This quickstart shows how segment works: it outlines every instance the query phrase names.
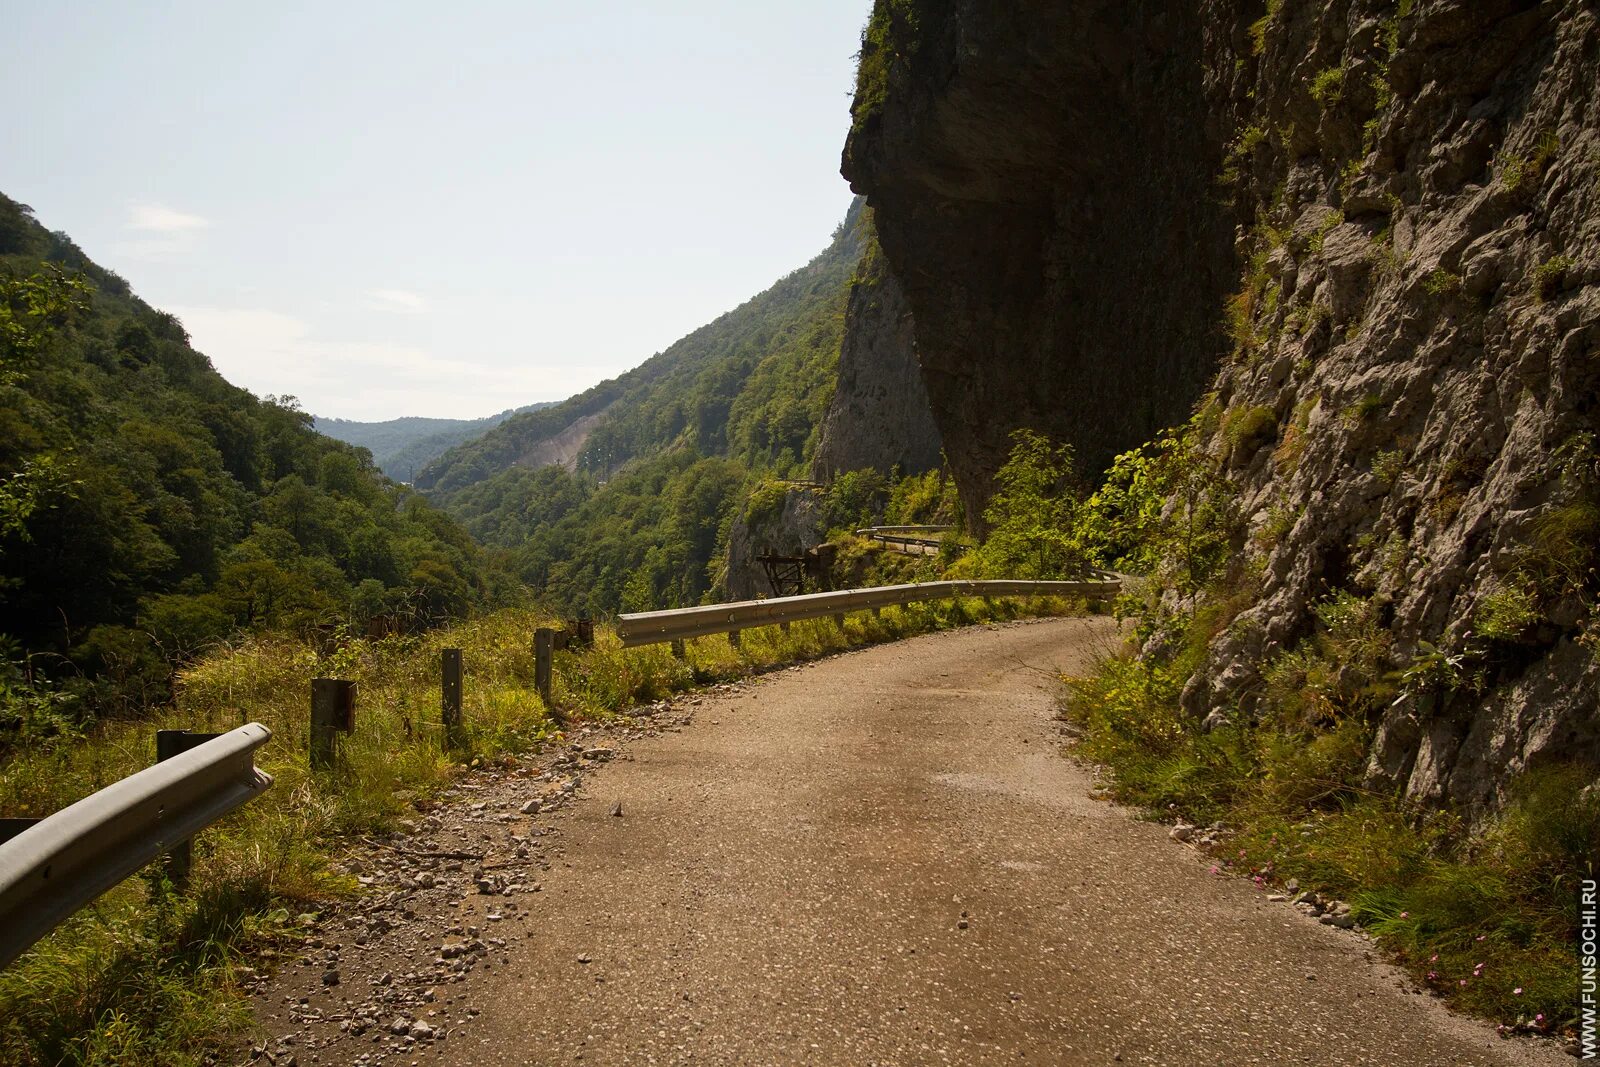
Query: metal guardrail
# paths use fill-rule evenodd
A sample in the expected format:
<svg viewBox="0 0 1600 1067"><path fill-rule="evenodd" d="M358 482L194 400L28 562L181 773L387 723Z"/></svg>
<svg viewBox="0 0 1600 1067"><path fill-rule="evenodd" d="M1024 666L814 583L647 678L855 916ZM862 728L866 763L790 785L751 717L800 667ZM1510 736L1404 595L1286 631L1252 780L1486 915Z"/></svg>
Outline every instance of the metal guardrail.
<svg viewBox="0 0 1600 1067"><path fill-rule="evenodd" d="M1113 576L1101 580L1085 581L978 580L933 582L809 594L796 596L620 615L615 626L625 648L834 615L850 611L969 596L1078 596L1097 599L1114 596L1121 590L1120 578Z"/></svg>
<svg viewBox="0 0 1600 1067"><path fill-rule="evenodd" d="M896 535L908 535L920 533L941 533L955 530L955 526L947 525L890 525L886 526L876 526L857 529L855 533L859 535L871 537L881 534Z"/></svg>
<svg viewBox="0 0 1600 1067"><path fill-rule="evenodd" d="M897 547L907 554L918 555L937 555L944 543L942 538L914 536L920 534L937 534L954 530L954 526L924 525L905 525L901 526L881 526L856 529L855 534L877 541L886 546Z"/></svg>
<svg viewBox="0 0 1600 1067"><path fill-rule="evenodd" d="M263 792L273 780L254 766L253 753L270 739L272 731L257 722L231 731L119 781L38 822L0 846L0 968L8 965L59 923L146 864Z"/></svg>

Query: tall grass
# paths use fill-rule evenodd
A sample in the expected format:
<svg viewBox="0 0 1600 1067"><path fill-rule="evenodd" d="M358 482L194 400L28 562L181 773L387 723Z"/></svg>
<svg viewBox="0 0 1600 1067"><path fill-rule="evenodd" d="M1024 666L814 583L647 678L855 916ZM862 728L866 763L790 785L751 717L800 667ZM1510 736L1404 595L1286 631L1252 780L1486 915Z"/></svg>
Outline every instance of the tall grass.
<svg viewBox="0 0 1600 1067"><path fill-rule="evenodd" d="M686 689L781 664L935 629L1023 613L1017 602L973 600L885 608L880 617L858 612L840 629L827 619L746 630L737 649L722 635L691 641L681 661L664 644L624 651L614 634L601 631L594 651L555 653L552 709L533 690L533 632L550 621L528 612L504 612L419 636L349 640L326 655L287 635L262 635L215 652L182 673L175 706L151 720L105 723L89 736L9 753L0 767L0 814L46 815L151 764L157 729L220 731L258 720L274 731L257 763L276 778L271 790L195 840L193 883L180 895L152 874L129 880L74 917L0 975L0 1064L199 1064L250 1019L239 983L242 970L302 929L325 904L360 891L354 881L340 874L333 860L349 835L377 830L435 797L471 767L561 740L564 724L576 719L603 720ZM308 766L310 681L315 676L354 680L358 691L355 732L340 742L336 769L315 775ZM447 745L440 717L440 651L463 649L463 731ZM1031 606L1033 615L1081 611L1081 604L1044 599Z"/></svg>
<svg viewBox="0 0 1600 1067"><path fill-rule="evenodd" d="M1600 793L1583 767L1552 766L1524 774L1495 823L1472 834L1455 816L1362 788L1370 730L1364 716L1345 714L1353 694L1334 700L1338 666L1367 658L1356 651L1367 627L1342 621L1322 651L1286 653L1268 673L1261 715L1205 729L1179 710L1178 695L1191 670L1186 662L1164 666L1126 656L1109 659L1087 676L1069 679L1064 715L1080 729L1079 754L1110 769L1116 799L1201 824L1224 824L1225 838L1214 848L1218 869L1251 876L1264 888L1296 879L1302 887L1349 901L1353 915L1424 984L1464 1010L1512 1028L1549 1033L1573 1023L1577 1000L1577 879L1593 876L1600 851Z"/></svg>

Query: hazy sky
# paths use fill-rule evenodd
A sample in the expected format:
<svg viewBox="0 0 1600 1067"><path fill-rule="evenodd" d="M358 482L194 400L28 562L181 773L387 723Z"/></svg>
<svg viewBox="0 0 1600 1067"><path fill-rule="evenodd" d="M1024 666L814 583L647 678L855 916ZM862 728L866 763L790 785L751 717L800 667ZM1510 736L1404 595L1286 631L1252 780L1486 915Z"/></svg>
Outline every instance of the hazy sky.
<svg viewBox="0 0 1600 1067"><path fill-rule="evenodd" d="M0 0L0 99L0 191L32 206L44 226L65 231L96 261L122 274L149 303L177 314L225 377L258 393L294 394L315 414L370 419L410 414L474 417L535 400L559 399L623 371L754 294L822 249L850 201L838 172L858 40L871 0L615 2L245 3L89 3Z"/></svg>

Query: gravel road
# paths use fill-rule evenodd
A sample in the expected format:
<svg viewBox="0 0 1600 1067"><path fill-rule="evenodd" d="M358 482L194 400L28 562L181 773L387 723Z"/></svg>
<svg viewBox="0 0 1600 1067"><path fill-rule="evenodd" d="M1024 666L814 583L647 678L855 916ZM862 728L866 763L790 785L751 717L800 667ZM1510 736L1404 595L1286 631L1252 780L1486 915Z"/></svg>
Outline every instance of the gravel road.
<svg viewBox="0 0 1600 1067"><path fill-rule="evenodd" d="M1090 774L1062 756L1054 673L1083 666L1114 637L1106 620L1061 619L972 628L849 653L703 699L687 728L624 743L622 756L592 770L560 814L501 823L477 834L549 835L540 891L517 893L515 933L481 952L485 966L447 976L407 1018L427 1019L420 1039L394 1037L386 1024L322 1038L302 1030L298 1063L886 1065L1030 1063L1485 1065L1567 1063L1553 1045L1498 1039L1489 1028L1454 1016L1383 963L1362 935L1321 925L1240 878L1212 875L1209 860L1124 810L1093 798ZM504 897L462 890L410 905L427 945L430 906L456 934L507 929ZM346 947L342 988L308 992L294 1010L318 1015L380 980ZM262 995L267 1026L282 1028L295 981L314 986L314 966L278 979ZM486 812L511 811L532 787L509 777L478 802Z"/></svg>

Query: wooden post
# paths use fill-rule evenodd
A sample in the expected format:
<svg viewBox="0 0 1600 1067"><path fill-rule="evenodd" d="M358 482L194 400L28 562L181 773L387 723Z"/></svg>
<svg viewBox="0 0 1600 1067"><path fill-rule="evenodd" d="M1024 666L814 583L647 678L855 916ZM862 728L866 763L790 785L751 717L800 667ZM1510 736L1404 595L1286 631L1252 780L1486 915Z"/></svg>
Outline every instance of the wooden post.
<svg viewBox="0 0 1600 1067"><path fill-rule="evenodd" d="M441 651L441 717L447 743L452 742L459 737L462 725L463 677L462 650L455 648L446 648Z"/></svg>
<svg viewBox="0 0 1600 1067"><path fill-rule="evenodd" d="M836 626L839 630L843 631L845 627L846 616L843 612L834 614L833 619Z"/></svg>
<svg viewBox="0 0 1600 1067"><path fill-rule="evenodd" d="M871 609L872 614L874 618L881 618L882 608L878 606L876 606Z"/></svg>
<svg viewBox="0 0 1600 1067"><path fill-rule="evenodd" d="M592 618L580 617L576 621L576 633L579 644L586 649L592 649L594 645L594 622Z"/></svg>
<svg viewBox="0 0 1600 1067"><path fill-rule="evenodd" d="M158 730L156 734L156 763L163 762L220 735L208 733L195 733L184 730ZM172 845L164 857L164 864L168 880L176 887L182 889L187 883L192 865L192 848L191 839L185 839Z"/></svg>
<svg viewBox="0 0 1600 1067"><path fill-rule="evenodd" d="M731 647L737 650L741 648L741 630L734 629L729 631L727 636Z"/></svg>
<svg viewBox="0 0 1600 1067"><path fill-rule="evenodd" d="M682 661L686 656L686 648L684 640L680 639L673 639L671 643L671 650L674 657Z"/></svg>
<svg viewBox="0 0 1600 1067"><path fill-rule="evenodd" d="M790 629L790 622L786 621L781 621L779 624L781 632L788 633Z"/></svg>
<svg viewBox="0 0 1600 1067"><path fill-rule="evenodd" d="M356 684L351 681L318 678L311 681L310 762L313 771L332 768L335 754L335 733L353 731Z"/></svg>
<svg viewBox="0 0 1600 1067"><path fill-rule="evenodd" d="M547 710L554 710L552 691L552 669L554 638L553 628L539 627L535 634L535 686Z"/></svg>

